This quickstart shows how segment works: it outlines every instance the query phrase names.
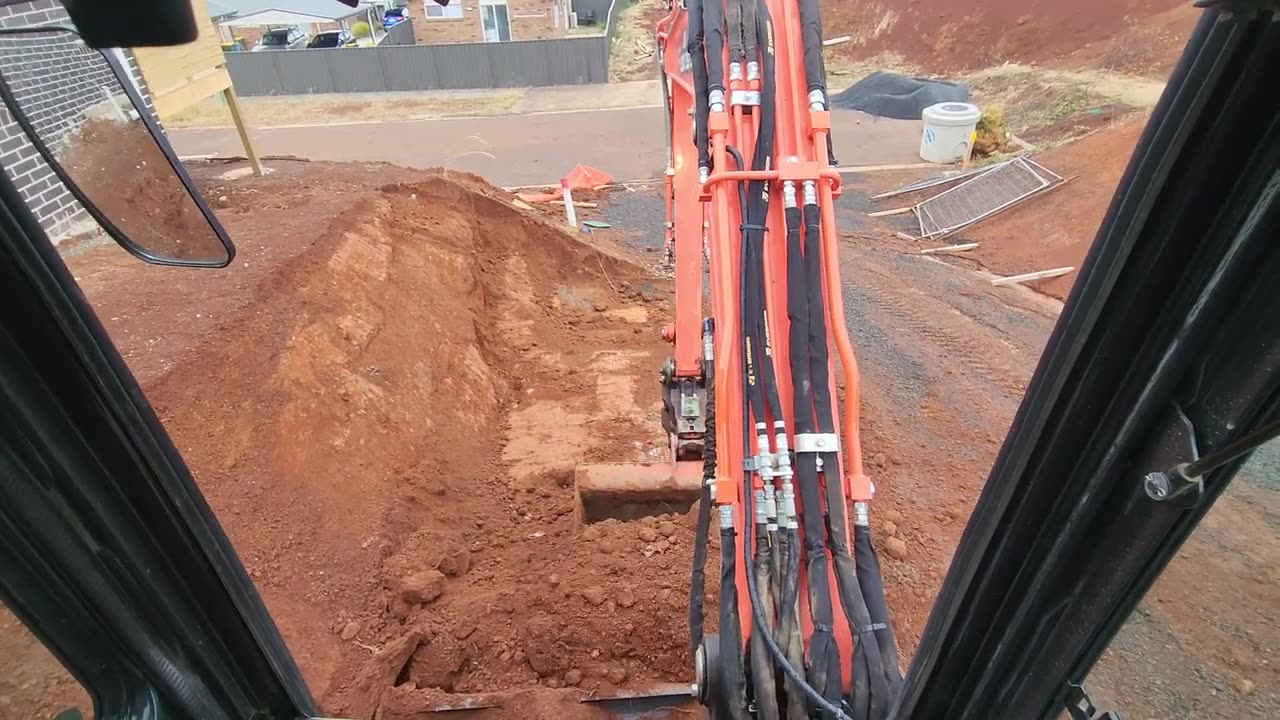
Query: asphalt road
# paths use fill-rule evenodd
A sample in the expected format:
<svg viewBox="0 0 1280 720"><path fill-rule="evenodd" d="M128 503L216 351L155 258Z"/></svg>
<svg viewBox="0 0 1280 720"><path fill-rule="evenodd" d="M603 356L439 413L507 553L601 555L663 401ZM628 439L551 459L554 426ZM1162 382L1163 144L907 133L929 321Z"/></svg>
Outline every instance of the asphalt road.
<svg viewBox="0 0 1280 720"><path fill-rule="evenodd" d="M415 168L445 167L479 174L494 184L505 186L554 183L578 162L599 168L619 180L636 180L660 176L664 163L664 127L661 107L649 107L540 113L515 115L260 128L251 131L258 151L261 155L293 155L318 160L351 161L384 161ZM845 165L888 164L918 162L920 122L877 119L855 111L834 111L833 138L840 162ZM180 155L240 155L244 153L233 128L169 130L170 139Z"/></svg>

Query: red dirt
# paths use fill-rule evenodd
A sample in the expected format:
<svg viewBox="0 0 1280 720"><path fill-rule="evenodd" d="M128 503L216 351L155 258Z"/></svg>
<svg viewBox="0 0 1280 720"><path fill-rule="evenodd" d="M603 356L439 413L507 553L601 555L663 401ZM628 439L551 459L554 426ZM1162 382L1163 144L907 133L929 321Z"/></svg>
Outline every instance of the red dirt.
<svg viewBox="0 0 1280 720"><path fill-rule="evenodd" d="M1144 126L1146 118L1137 118L1097 132L1036 157L1036 161L1070 181L1065 185L1011 209L956 236L954 242L980 242L980 247L966 255L994 272L1009 275L1066 266L1079 268L1091 244ZM1056 278L1030 283L1032 287L1060 299L1065 298L1078 273L1073 273Z"/></svg>
<svg viewBox="0 0 1280 720"><path fill-rule="evenodd" d="M1023 2L1016 0L883 0L871 3L844 1L823 3L824 34L830 38L851 34L853 41L827 49L835 57L863 58L890 51L932 71L979 68L1004 62L1041 63L1061 59L1083 48L1106 46L1118 35L1138 33L1137 26L1149 17L1187 3L1182 0L1081 0L1072 4L1042 0ZM1116 55L1116 68L1166 63L1165 55L1171 50L1162 41L1153 40L1150 47L1157 57L1124 59L1123 47ZM1174 24L1185 22L1185 9L1179 19Z"/></svg>
<svg viewBox="0 0 1280 720"><path fill-rule="evenodd" d="M683 516L600 523L583 532L574 519L572 473L576 462L649 460L664 452L654 374L668 348L658 334L669 288L629 261L509 205L509 197L475 179L369 166L289 163L276 174L210 190L241 251L233 267L218 272L150 268L124 261L114 246L95 247L67 259L222 521L326 714L369 718L394 685L384 717L407 715L447 694L578 687L540 698L550 717L580 694L691 678L684 618L693 524ZM379 187L370 181L385 178L412 182Z"/></svg>
<svg viewBox="0 0 1280 720"><path fill-rule="evenodd" d="M126 123L100 118L87 119L68 139L59 159L73 181L121 232L150 254L161 257L209 261L225 260L225 250L145 126L139 119Z"/></svg>

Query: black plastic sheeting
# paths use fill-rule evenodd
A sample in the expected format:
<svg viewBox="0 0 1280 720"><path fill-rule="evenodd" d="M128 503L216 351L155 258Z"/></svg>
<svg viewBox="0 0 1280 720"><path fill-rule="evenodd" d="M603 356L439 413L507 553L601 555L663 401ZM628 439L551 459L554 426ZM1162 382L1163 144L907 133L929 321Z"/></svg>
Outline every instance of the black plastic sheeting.
<svg viewBox="0 0 1280 720"><path fill-rule="evenodd" d="M872 115L898 119L921 119L922 111L928 106L944 102L966 102L969 97L969 87L963 84L928 78L913 78L885 71L876 71L831 98L832 107L859 110Z"/></svg>

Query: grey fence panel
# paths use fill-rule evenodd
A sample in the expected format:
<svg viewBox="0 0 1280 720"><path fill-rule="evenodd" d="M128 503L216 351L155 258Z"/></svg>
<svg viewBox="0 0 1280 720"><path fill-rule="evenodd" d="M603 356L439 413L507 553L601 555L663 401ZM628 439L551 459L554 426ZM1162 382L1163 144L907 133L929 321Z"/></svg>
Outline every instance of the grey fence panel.
<svg viewBox="0 0 1280 720"><path fill-rule="evenodd" d="M603 37L595 37L550 43L546 47L545 59L549 74L553 77L560 78L560 84L586 84L596 82L604 82L607 78L607 61L601 53L602 47L607 54L607 39Z"/></svg>
<svg viewBox="0 0 1280 720"><path fill-rule="evenodd" d="M373 48L355 48L226 53L227 66L239 94L247 96L356 92L413 91L443 89L518 87L608 82L610 37L598 36L493 43L474 43L443 45L384 45ZM614 1L610 15L615 15L623 0Z"/></svg>
<svg viewBox="0 0 1280 720"><path fill-rule="evenodd" d="M324 57L316 59L326 61L333 86L343 92L376 92L388 90L384 79L380 59L381 51L376 48L347 48L337 52L323 52Z"/></svg>
<svg viewBox="0 0 1280 720"><path fill-rule="evenodd" d="M441 89L441 85L434 55L428 46L416 46L414 47L397 47L379 48L378 53L387 90L392 91L408 91Z"/></svg>
<svg viewBox="0 0 1280 720"><path fill-rule="evenodd" d="M348 53L349 49L323 50L301 50L268 51L257 53L271 57L275 62L278 75L281 82L280 94L290 95L303 94L340 92L345 90L336 88L324 57L324 53Z"/></svg>
<svg viewBox="0 0 1280 720"><path fill-rule="evenodd" d="M558 84L549 71L549 66L545 59L545 54L550 52L550 43L538 43L542 48L546 48L543 58L535 57L531 50L537 50L532 47L523 47L517 43L494 43L486 45L494 84L500 87L525 87ZM560 83L566 82L561 76Z"/></svg>
<svg viewBox="0 0 1280 720"><path fill-rule="evenodd" d="M232 77L237 94L248 96L281 94L282 90L275 63L270 56L275 53L267 52L254 53L248 52L227 52L225 56L228 71Z"/></svg>
<svg viewBox="0 0 1280 720"><path fill-rule="evenodd" d="M415 45L415 40L412 25L412 18L394 26L387 31L387 36L381 43L382 46L392 46Z"/></svg>
<svg viewBox="0 0 1280 720"><path fill-rule="evenodd" d="M482 43L466 44L421 46L430 49L434 55L441 87L447 89L486 88L500 87L493 75L487 44Z"/></svg>

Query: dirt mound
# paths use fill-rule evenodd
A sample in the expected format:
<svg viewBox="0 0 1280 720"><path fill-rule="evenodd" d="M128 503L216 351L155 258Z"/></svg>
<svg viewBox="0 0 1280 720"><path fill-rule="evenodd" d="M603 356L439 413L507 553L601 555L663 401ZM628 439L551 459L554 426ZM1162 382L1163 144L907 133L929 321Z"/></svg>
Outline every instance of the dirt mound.
<svg viewBox="0 0 1280 720"><path fill-rule="evenodd" d="M693 524L682 516L600 524L582 532L573 518L572 471L578 460L632 461L661 456L663 443L654 377L667 348L658 333L670 289L637 267L509 204L509 197L475 180L450 175L369 192L310 247L260 284L258 301L220 324L204 343L146 389L244 560L322 707L334 715L368 717L393 685L399 706L444 694L572 685L587 691L689 677L684 614Z"/></svg>
<svg viewBox="0 0 1280 720"><path fill-rule="evenodd" d="M1144 126L1146 118L1139 118L1102 130L1036 157L1037 161L1071 181L1066 185L1025 203L960 234L962 240L982 243L971 255L989 269L1007 275L1065 266L1080 267L1091 244ZM1065 276L1031 283L1037 290L1064 299L1078 274L1072 273Z"/></svg>
<svg viewBox="0 0 1280 720"><path fill-rule="evenodd" d="M976 68L1004 62L1042 62L1057 59L1090 45L1104 42L1122 33L1133 32L1140 20L1187 3L1182 0L1083 0L1074 3L1024 2L1017 0L881 0L869 3L842 0L822 4L825 36L851 35L852 42L827 48L832 57L863 58L891 52L932 71Z"/></svg>

